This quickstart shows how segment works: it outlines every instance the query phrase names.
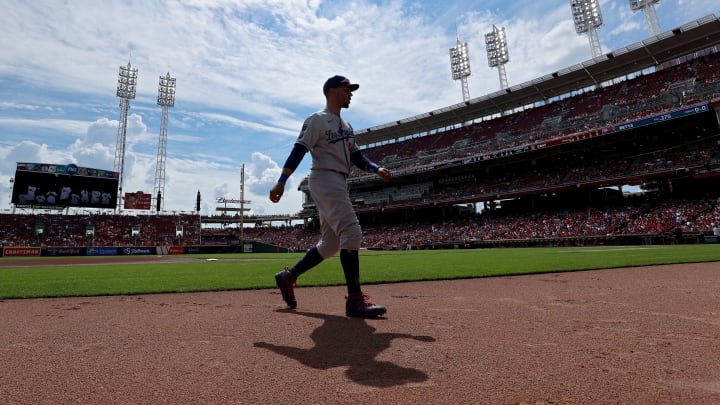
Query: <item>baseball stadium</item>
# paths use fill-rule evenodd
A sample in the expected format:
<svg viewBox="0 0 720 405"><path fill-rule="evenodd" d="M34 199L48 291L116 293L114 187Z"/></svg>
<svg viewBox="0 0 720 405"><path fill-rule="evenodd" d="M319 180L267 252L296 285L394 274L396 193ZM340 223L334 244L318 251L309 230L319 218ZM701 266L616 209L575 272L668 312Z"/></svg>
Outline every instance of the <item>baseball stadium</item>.
<svg viewBox="0 0 720 405"><path fill-rule="evenodd" d="M282 215L249 215L242 199L217 201L217 214L202 215L199 192L195 212L169 214L161 211L164 169L158 168L154 193L122 193L124 141L120 127L114 170L18 161L13 186L13 213L0 213L0 369L0 403L491 403L516 404L615 403L720 403L720 96L720 18L710 15L563 69L477 98L354 132L365 156L394 173L389 183L357 169L347 179L351 199L363 232L361 263L370 294L389 306L386 318L349 319L336 306L344 293L338 260L330 260L297 286L298 310L285 309L271 275L317 243L320 221L305 178L298 187L305 197L299 211ZM626 261L614 261L619 251Z"/></svg>

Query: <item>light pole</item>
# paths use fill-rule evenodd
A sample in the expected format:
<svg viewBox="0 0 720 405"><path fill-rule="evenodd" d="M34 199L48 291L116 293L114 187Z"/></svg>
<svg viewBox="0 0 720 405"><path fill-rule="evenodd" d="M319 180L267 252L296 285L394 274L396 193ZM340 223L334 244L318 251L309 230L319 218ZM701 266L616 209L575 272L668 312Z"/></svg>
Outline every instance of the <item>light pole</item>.
<svg viewBox="0 0 720 405"><path fill-rule="evenodd" d="M201 195L200 190L198 190L196 198L196 211L198 215L199 223L199 245L202 245L202 226L201 203Z"/></svg>
<svg viewBox="0 0 720 405"><path fill-rule="evenodd" d="M456 46L450 49L451 72L453 80L460 80L462 89L463 101L468 101L470 98L467 80L471 73L469 61L469 57L467 43L461 43L458 37Z"/></svg>
<svg viewBox="0 0 720 405"><path fill-rule="evenodd" d="M126 137L127 129L127 117L130 106L130 100L135 98L136 92L137 77L138 73L137 68L132 68L130 62L125 66L120 66L116 96L121 98L120 105L120 116L115 154L114 171L119 172L118 192L117 205L116 209L119 211L122 207L122 189L124 166Z"/></svg>
<svg viewBox="0 0 720 405"><path fill-rule="evenodd" d="M245 208L245 204L249 204L252 202L245 199L245 168L243 163L241 167L240 190L240 201L239 199L240 207L240 240L241 252L245 254L244 235L244 215L245 211L249 211L249 208Z"/></svg>
<svg viewBox="0 0 720 405"><path fill-rule="evenodd" d="M603 22L598 0L570 0L570 4L573 16L575 28L578 34L582 34L587 33L593 58L600 56L602 52L596 29L601 26Z"/></svg>
<svg viewBox="0 0 720 405"><path fill-rule="evenodd" d="M498 71L501 90L508 88L508 83L505 69L505 65L509 60L509 56L505 31L504 27L499 28L493 25L493 30L485 35L488 62L489 68L497 67Z"/></svg>
<svg viewBox="0 0 720 405"><path fill-rule="evenodd" d="M161 121L156 166L155 183L153 195L156 200L156 211L159 213L162 209L164 193L167 139L168 111L169 107L174 107L175 97L176 79L170 76L169 72L164 76L160 76L159 81L157 104L162 107Z"/></svg>
<svg viewBox="0 0 720 405"><path fill-rule="evenodd" d="M639 10L643 10L649 30L650 36L654 36L662 32L660 23L654 5L660 1L658 0L629 0L630 7L634 12Z"/></svg>

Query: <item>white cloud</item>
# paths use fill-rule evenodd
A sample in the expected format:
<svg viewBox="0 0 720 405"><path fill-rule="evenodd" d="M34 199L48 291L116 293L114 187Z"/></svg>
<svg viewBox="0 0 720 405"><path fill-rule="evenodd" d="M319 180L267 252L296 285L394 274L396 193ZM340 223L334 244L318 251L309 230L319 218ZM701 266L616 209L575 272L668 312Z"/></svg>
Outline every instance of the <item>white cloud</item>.
<svg viewBox="0 0 720 405"><path fill-rule="evenodd" d="M261 124L236 118L228 115L208 112L206 113L190 113L189 115L208 121L228 124L236 127L250 129L258 131L275 133L283 135L297 136L297 131L292 130L285 128L281 128Z"/></svg>
<svg viewBox="0 0 720 405"><path fill-rule="evenodd" d="M46 145L39 144L29 141L23 141L9 148L0 148L0 154L3 158L0 164L0 169L4 173L14 173L16 166L16 162L39 162L60 163L56 158L59 154L51 152Z"/></svg>
<svg viewBox="0 0 720 405"><path fill-rule="evenodd" d="M92 144L98 143L114 147L116 142L119 122L116 120L111 120L107 118L101 118L92 123L88 128L83 139L83 143Z"/></svg>
<svg viewBox="0 0 720 405"><path fill-rule="evenodd" d="M0 118L0 126L13 129L13 128L34 129L52 130L64 136L77 136L85 133L90 124L85 121L62 119L37 119L15 118Z"/></svg>
<svg viewBox="0 0 720 405"><path fill-rule="evenodd" d="M13 110L11 109L20 110L24 110L35 111L42 110L51 112L60 110L47 106L35 105L18 103L8 102L0 102L0 109Z"/></svg>
<svg viewBox="0 0 720 405"><path fill-rule="evenodd" d="M68 150L70 157L69 161L64 163L73 163L82 162L82 165L86 167L101 168L113 168L115 153L115 148L111 147L107 144L97 143L85 143L78 140L70 146Z"/></svg>
<svg viewBox="0 0 720 405"><path fill-rule="evenodd" d="M248 168L249 179L247 182L248 189L252 194L261 195L267 193L276 182L281 173L281 169L277 163L275 162L268 156L258 152L254 152L252 155L252 161Z"/></svg>

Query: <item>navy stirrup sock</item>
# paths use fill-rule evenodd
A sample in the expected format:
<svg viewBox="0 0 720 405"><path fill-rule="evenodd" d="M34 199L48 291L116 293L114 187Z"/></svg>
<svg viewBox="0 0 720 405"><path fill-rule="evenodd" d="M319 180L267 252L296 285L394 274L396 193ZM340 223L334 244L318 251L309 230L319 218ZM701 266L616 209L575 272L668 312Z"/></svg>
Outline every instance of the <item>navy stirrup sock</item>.
<svg viewBox="0 0 720 405"><path fill-rule="evenodd" d="M296 278L300 276L300 275L314 267L325 259L319 254L317 247L313 247L307 251L303 258L298 261L289 271Z"/></svg>
<svg viewBox="0 0 720 405"><path fill-rule="evenodd" d="M358 250L350 250L342 249L340 252L340 259L346 281L348 292L348 294L355 294L361 292L360 282L359 259Z"/></svg>

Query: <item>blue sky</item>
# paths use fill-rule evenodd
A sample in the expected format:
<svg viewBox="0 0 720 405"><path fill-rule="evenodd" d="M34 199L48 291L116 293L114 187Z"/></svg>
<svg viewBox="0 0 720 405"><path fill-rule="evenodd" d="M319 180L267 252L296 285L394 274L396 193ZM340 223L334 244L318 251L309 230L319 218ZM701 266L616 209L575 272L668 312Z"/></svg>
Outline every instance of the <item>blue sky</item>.
<svg viewBox="0 0 720 405"><path fill-rule="evenodd" d="M0 179L0 212L8 212L16 162L41 162L113 169L119 117L119 100L115 95L119 66L129 62L138 69L138 88L129 113L123 191L153 191L161 109L156 104L158 77L169 72L177 81L177 99L169 115L164 209L168 211L194 211L196 191L202 191L202 213L215 213L216 197L239 198L241 165L245 164L245 195L253 214L296 213L302 206L297 184L309 171L309 155L290 179L282 202L273 205L267 198L306 116L324 106L321 85L329 75L342 74L361 85L344 117L358 130L462 102L461 84L451 79L448 50L456 44L456 37L468 43L472 73L468 80L471 98L499 90L497 70L488 68L483 35L494 25L506 28L510 60L505 69L511 86L592 58L587 37L575 34L568 0L402 1L193 0L179 1L0 0ZM597 32L604 52L646 39L649 33L643 13L632 13L627 0L599 0L604 24ZM655 6L663 30L668 30L709 14L720 15L720 0L662 0Z"/></svg>

